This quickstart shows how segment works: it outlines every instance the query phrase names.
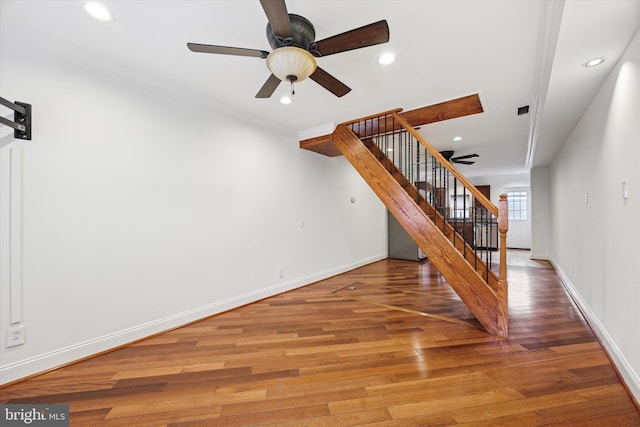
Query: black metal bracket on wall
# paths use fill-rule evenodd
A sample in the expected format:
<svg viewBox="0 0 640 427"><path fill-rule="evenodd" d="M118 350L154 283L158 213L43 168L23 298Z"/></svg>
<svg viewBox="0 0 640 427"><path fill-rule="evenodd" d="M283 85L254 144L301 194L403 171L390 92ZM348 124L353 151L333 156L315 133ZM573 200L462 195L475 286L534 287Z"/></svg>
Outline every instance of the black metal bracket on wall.
<svg viewBox="0 0 640 427"><path fill-rule="evenodd" d="M14 122L0 116L0 123L10 127L14 129L14 138L26 140L31 140L32 126L32 111L31 104L16 101L15 103L9 101L1 97L0 98L0 104L14 111Z"/></svg>

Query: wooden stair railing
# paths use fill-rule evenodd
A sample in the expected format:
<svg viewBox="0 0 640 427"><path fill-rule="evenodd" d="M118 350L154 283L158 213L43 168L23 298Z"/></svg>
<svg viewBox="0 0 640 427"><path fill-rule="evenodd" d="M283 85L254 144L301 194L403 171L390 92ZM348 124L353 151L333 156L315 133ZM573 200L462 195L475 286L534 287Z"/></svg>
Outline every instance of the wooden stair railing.
<svg viewBox="0 0 640 427"><path fill-rule="evenodd" d="M508 227L506 198L501 197L500 210L494 205L448 162L412 127L399 114L399 109L340 124L331 136L335 145L356 169L425 254L445 278L487 331L501 337L508 337L508 315L506 269L506 234ZM463 200L473 197L482 207L474 206L472 210L482 209L483 215L490 215L491 226L495 226L500 253L498 274L494 273L490 247L480 251L476 242L458 228L461 223L464 229L470 223L475 236L475 219L459 221L457 216L449 218L450 207L438 202L433 191L436 173L447 178L444 182L453 182L453 194L457 194L458 187L462 187ZM428 182L432 180L431 191L419 187L418 182ZM456 215L467 210L457 210L454 203ZM429 178L426 164L432 174Z"/></svg>
<svg viewBox="0 0 640 427"><path fill-rule="evenodd" d="M388 156L380 151L379 147L373 143L371 139L366 139L362 141L377 159L378 158L388 171L396 180L409 194L433 221L438 229L440 229L467 261L473 265L476 270L489 285L493 289L497 292L499 279L495 272L489 268L486 262L475 255L473 249L469 243L465 241L463 235L452 225L426 200L424 195L418 191L417 187L411 184L392 162L388 161Z"/></svg>
<svg viewBox="0 0 640 427"><path fill-rule="evenodd" d="M479 94L474 94L459 98L445 101L435 104L429 105L406 111L403 111L399 114L412 126L416 127L438 122L482 113L484 111ZM327 134L306 139L300 141L300 148L308 150L331 157L343 155L333 143L331 134Z"/></svg>

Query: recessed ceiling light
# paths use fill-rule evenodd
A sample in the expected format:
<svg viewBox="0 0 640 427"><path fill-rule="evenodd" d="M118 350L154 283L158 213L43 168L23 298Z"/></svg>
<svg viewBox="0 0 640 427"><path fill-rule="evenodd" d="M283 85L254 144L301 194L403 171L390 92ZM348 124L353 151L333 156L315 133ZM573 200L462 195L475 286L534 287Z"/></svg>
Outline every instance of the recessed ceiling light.
<svg viewBox="0 0 640 427"><path fill-rule="evenodd" d="M88 2L84 4L85 11L91 16L96 19L103 22L113 22L114 18L113 14L104 6L96 2Z"/></svg>
<svg viewBox="0 0 640 427"><path fill-rule="evenodd" d="M389 65L395 61L395 56L392 52L388 52L383 54L379 57L378 63L382 65Z"/></svg>
<svg viewBox="0 0 640 427"><path fill-rule="evenodd" d="M280 98L280 103L283 104L287 105L292 103L292 98L288 96L284 96Z"/></svg>
<svg viewBox="0 0 640 427"><path fill-rule="evenodd" d="M453 139L453 141L458 142L456 141L461 141L463 138L459 136L455 136Z"/></svg>
<svg viewBox="0 0 640 427"><path fill-rule="evenodd" d="M602 64L607 59L604 57L599 57L590 60L583 64L584 67L593 67Z"/></svg>

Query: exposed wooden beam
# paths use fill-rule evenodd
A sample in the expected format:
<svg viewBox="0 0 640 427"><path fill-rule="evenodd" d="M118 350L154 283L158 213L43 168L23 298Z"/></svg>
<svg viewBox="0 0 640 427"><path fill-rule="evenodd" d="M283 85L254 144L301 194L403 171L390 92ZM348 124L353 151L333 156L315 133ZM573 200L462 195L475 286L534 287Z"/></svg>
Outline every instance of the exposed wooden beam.
<svg viewBox="0 0 640 427"><path fill-rule="evenodd" d="M414 127L480 113L484 111L478 94L467 96L399 113L405 120ZM333 142L333 136L331 134L300 140L300 148L316 152L331 157L343 155Z"/></svg>
<svg viewBox="0 0 640 427"><path fill-rule="evenodd" d="M321 136L303 140L300 141L300 148L312 151L331 157L341 156L342 154L333 142L333 138L332 134L331 134Z"/></svg>

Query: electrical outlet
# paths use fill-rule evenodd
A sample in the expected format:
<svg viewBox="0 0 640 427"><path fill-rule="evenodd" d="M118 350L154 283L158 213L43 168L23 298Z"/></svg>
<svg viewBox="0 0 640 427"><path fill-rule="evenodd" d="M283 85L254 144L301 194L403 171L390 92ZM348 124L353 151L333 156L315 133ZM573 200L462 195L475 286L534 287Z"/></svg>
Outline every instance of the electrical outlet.
<svg viewBox="0 0 640 427"><path fill-rule="evenodd" d="M26 325L18 325L20 326L10 327L7 330L7 336L6 347L8 348L26 344L25 343L26 337Z"/></svg>
<svg viewBox="0 0 640 427"><path fill-rule="evenodd" d="M285 276L285 272L284 268L280 268L279 271L278 277L283 278Z"/></svg>

